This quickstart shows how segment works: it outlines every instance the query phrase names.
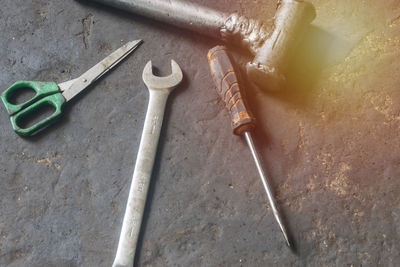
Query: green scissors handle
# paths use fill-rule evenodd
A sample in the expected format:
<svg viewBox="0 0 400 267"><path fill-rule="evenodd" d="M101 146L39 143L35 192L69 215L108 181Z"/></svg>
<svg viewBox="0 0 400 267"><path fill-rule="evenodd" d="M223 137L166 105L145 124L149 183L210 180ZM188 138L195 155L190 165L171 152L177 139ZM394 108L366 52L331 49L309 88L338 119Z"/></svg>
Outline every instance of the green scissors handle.
<svg viewBox="0 0 400 267"><path fill-rule="evenodd" d="M136 49L142 42L142 40L135 40L127 43L115 51L77 78L58 84L54 82L22 81L16 82L1 94L1 99L6 109L11 121L12 126L15 132L22 136L30 136L45 128L56 121L62 115L62 111L64 104L80 93L83 90L92 84L114 67ZM32 115L37 114L39 110L48 106L54 107L54 111L51 115L29 127L25 127L24 122L28 121L33 117ZM22 103L17 104L12 101L14 97L20 92L26 89L34 90L35 94L32 98Z"/></svg>
<svg viewBox="0 0 400 267"><path fill-rule="evenodd" d="M15 83L2 93L1 98L10 118L12 126L15 132L22 136L29 136L45 128L55 122L62 114L62 110L63 106L66 101L62 95L57 84L53 82L21 81ZM36 113L37 111L46 106L51 106L55 108L55 110L51 115L29 127L25 128L21 127L21 122L26 118ZM10 98L24 88L35 90L35 96L21 104L14 104L10 102Z"/></svg>

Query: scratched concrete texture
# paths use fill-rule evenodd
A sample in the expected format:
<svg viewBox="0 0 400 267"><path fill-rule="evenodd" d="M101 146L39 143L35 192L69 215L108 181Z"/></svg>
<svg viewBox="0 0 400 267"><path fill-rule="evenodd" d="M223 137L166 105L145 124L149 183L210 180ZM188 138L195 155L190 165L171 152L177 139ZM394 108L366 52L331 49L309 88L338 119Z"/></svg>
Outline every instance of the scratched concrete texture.
<svg viewBox="0 0 400 267"><path fill-rule="evenodd" d="M399 266L400 258L400 77L400 3L396 0L381 1L363 0L313 0L318 15L290 59L287 86L275 94L253 86L245 77L245 64L252 57L232 47L232 54L258 124L255 141L296 248L293 252L287 247L271 212L249 151L243 139L232 135L228 115L213 86L206 59L207 50L220 42L93 3L79 1L45 0L32 1L2 0L0 12L0 87L2 92L16 80L64 81L76 77L129 40L143 39L145 43L119 66L67 106L62 120L33 138L21 138L13 132L4 107L0 111L0 266L110 266L113 262L148 100L148 92L140 77L146 62L151 59L161 75L169 74L169 59L175 59L184 71L184 82L169 98L135 262L135 266ZM217 1L198 0L194 2L228 12L238 12L271 23L276 4L275 0Z"/></svg>

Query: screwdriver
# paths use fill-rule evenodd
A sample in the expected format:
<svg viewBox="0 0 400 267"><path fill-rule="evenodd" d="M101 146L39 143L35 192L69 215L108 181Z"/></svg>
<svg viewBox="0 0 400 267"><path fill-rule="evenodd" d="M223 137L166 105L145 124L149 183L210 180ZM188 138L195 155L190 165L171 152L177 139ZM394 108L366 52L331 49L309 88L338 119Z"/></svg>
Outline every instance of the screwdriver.
<svg viewBox="0 0 400 267"><path fill-rule="evenodd" d="M253 157L260 177L268 198L269 203L275 218L283 234L288 246L291 247L291 243L288 237L287 231L283 223L279 212L270 186L261 164L260 158L256 150L251 134L255 127L254 118L247 110L236 75L225 46L217 46L208 51L208 59L212 76L217 90L219 94L230 114L231 118L231 126L235 135L244 135Z"/></svg>

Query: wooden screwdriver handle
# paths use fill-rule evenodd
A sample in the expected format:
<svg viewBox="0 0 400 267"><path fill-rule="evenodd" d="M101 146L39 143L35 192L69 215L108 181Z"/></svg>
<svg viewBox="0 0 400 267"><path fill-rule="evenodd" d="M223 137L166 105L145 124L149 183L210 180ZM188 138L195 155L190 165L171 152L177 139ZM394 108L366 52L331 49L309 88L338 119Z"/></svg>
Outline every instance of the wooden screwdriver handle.
<svg viewBox="0 0 400 267"><path fill-rule="evenodd" d="M225 46L217 46L208 51L208 59L212 76L217 90L221 98L225 103L225 105L231 116L231 124L234 134L239 135L246 131L251 131L255 126L253 118L247 109L243 98L236 74L226 50L227 50Z"/></svg>

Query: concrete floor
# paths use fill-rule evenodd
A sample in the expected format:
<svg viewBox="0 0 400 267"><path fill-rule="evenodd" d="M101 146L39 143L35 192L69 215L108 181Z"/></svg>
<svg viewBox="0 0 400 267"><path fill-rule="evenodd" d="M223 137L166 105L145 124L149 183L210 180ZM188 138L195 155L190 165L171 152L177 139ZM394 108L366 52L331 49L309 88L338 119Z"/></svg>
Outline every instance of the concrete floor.
<svg viewBox="0 0 400 267"><path fill-rule="evenodd" d="M206 57L208 50L220 42L102 6L81 1L43 0L33 1L3 0L0 12L0 72L0 88L5 89L17 80L64 81L77 76L129 40L144 39L144 44L117 68L67 106L62 120L33 138L21 138L13 132L4 107L0 112L0 266L111 266L115 253L148 100L148 92L141 79L142 68L150 58L163 75L169 73L169 59L175 59L184 71L184 81L169 99L136 260L136 266L399 266L400 257L400 138L398 134L400 127L399 57L400 53L400 4L395 0L380 2L375 1L313 0L318 13L288 71L288 87L280 92L272 93L251 86L244 76L244 66L250 57L236 52L231 54L238 64L257 122L256 143L296 246L295 252L287 248L270 210L253 162L244 140L231 134L229 118L213 86ZM199 1L194 1L229 13L235 11L270 22L277 3L273 0L235 1Z"/></svg>

